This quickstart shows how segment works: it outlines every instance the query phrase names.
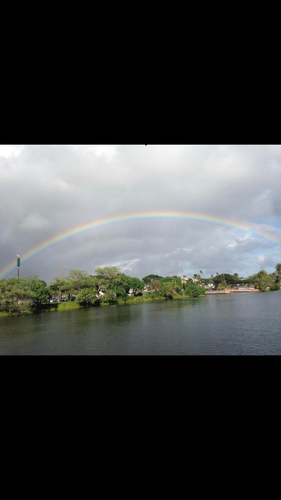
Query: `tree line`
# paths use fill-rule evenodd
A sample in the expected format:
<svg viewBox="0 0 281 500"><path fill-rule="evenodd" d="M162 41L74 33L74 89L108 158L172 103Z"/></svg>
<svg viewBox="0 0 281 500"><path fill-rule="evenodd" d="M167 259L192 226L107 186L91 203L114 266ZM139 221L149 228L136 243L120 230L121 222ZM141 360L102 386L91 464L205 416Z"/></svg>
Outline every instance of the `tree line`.
<svg viewBox="0 0 281 500"><path fill-rule="evenodd" d="M95 275L89 274L85 271L77 270L70 270L64 280L56 276L49 284L37 276L21 278L10 278L0 280L0 312L19 313L31 312L49 308L51 298L57 298L59 302L65 297L70 302L75 295L75 301L82 306L97 306L103 304L117 304L121 302L126 302L139 295L145 294L148 299L165 298L173 298L176 294L194 296L205 295L205 288L195 284L187 286L182 284L179 276L169 277L161 277L157 275L149 275L142 279L125 275L116 267L101 267L95 269ZM132 295L128 295L131 289ZM52 309L56 306L52 304Z"/></svg>
<svg viewBox="0 0 281 500"><path fill-rule="evenodd" d="M50 307L50 299L56 297L60 303L64 296L70 302L74 296L78 305L86 307L122 303L135 300L131 298L144 294L147 299L157 299L161 298L172 299L176 296L196 297L205 295L205 285L212 283L219 290L235 284L247 284L257 287L260 291L273 290L279 290L281 281L281 264L277 264L275 273L269 274L263 270L256 274L242 280L237 274L218 274L207 279L202 278L200 274L194 274L193 278L174 276L162 276L151 274L143 278L131 277L123 273L116 267L96 267L94 276L85 271L77 270L70 270L64 280L56 277L48 284L37 276L21 278L10 278L0 280L0 311L10 313L21 313L37 311ZM130 297L129 293L130 289L132 293Z"/></svg>
<svg viewBox="0 0 281 500"><path fill-rule="evenodd" d="M251 286L263 292L269 290L274 291L280 289L281 279L281 265L279 262L275 267L275 272L271 273L267 273L264 269L255 274L251 275L246 278L239 278L238 274L236 273L233 275L227 273L219 274L218 272L216 276L212 275L210 279L200 279L204 284L208 284L213 283L216 290L222 290L229 287L236 285L244 285Z"/></svg>

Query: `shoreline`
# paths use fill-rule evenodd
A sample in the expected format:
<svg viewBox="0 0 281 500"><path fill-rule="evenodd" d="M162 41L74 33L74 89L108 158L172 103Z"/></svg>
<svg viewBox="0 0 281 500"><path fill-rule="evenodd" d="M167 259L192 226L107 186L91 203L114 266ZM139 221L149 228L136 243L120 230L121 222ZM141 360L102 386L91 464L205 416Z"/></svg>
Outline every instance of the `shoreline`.
<svg viewBox="0 0 281 500"><path fill-rule="evenodd" d="M233 290L229 289L231 290L211 291L213 292L208 291L208 293L206 290L206 295L219 294L239 293L252 293L259 292L261 291L257 289L255 290Z"/></svg>
<svg viewBox="0 0 281 500"><path fill-rule="evenodd" d="M34 315L44 313L56 312L88 309L94 307L98 307L119 306L126 306L145 303L161 301L177 300L182 299L186 299L201 298L207 295L201 295L197 297L193 297L185 295L177 295L170 299L165 297L150 298L144 299L140 297L133 299L132 298L127 301L120 300L119 303L113 304L106 303L102 303L97 306L94 305L86 306L79 305L74 302L59 303L57 307L53 307L34 311L28 311L20 313L14 313L0 312L0 318L15 317L19 316Z"/></svg>
<svg viewBox="0 0 281 500"><path fill-rule="evenodd" d="M59 303L57 307L48 308L35 311L28 311L20 313L14 313L0 312L0 319L10 317L24 316L37 314L44 313L55 312L87 309L93 307L106 307L114 305L121 306L126 306L145 303L161 301L178 300L200 298L206 297L207 295L222 294L245 293L257 292L261 293L261 291L257 289L247 290L233 290L229 290L213 291L206 291L204 295L200 295L196 297L185 295L181 295L177 294L172 298L161 297L153 298L147 298L137 297L133 299L131 298L127 301L120 300L119 303L113 304L106 303L102 303L98 306L93 305L87 306L81 306L74 302Z"/></svg>

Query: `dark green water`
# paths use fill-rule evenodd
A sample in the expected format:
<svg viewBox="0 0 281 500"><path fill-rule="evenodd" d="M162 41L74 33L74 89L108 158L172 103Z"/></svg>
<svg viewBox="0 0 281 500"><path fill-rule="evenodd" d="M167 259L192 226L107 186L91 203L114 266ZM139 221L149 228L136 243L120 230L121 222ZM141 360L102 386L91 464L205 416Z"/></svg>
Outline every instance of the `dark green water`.
<svg viewBox="0 0 281 500"><path fill-rule="evenodd" d="M147 303L125 306L116 306L39 314L22 317L0 318L0 355L7 355L277 355L281 354L281 291L264 293L251 293L227 295L217 295L200 298Z"/></svg>

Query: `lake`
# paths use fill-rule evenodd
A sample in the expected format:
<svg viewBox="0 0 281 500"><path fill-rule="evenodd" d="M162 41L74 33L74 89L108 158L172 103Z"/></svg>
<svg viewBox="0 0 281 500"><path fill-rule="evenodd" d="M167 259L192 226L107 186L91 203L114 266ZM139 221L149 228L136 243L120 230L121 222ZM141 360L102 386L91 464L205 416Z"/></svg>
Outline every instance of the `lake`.
<svg viewBox="0 0 281 500"><path fill-rule="evenodd" d="M0 355L7 355L281 355L281 291L274 292L209 295L202 298L162 301L123 306L114 306L57 312L42 313L18 317L0 318Z"/></svg>

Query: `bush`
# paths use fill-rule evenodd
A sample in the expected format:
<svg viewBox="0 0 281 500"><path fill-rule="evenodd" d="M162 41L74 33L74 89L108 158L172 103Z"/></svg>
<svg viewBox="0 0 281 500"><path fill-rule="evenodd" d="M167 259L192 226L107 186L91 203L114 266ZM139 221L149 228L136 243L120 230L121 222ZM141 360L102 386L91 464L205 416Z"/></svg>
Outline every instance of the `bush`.
<svg viewBox="0 0 281 500"><path fill-rule="evenodd" d="M197 297L201 295L206 295L205 288L200 286L191 284L187 284L185 290L185 295L192 297Z"/></svg>
<svg viewBox="0 0 281 500"><path fill-rule="evenodd" d="M278 283L273 283L270 287L270 289L271 291L280 290L280 287Z"/></svg>
<svg viewBox="0 0 281 500"><path fill-rule="evenodd" d="M96 296L96 290L93 288L83 288L78 294L76 298L76 302L80 305L85 307L89 307L95 305L99 300Z"/></svg>

